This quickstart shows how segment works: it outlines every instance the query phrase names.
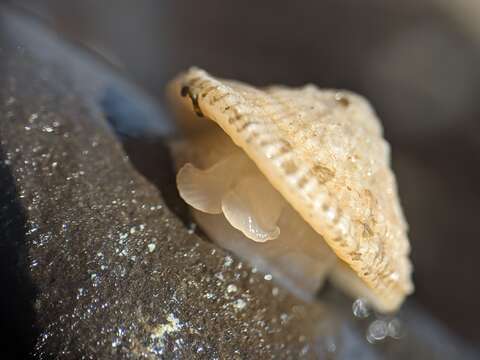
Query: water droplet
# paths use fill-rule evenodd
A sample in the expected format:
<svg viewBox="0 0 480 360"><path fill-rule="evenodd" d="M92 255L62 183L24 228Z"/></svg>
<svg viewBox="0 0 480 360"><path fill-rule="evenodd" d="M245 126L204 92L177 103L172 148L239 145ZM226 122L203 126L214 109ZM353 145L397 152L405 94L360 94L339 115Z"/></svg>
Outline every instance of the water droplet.
<svg viewBox="0 0 480 360"><path fill-rule="evenodd" d="M397 318L393 318L395 319L390 320L388 324L388 334L391 338L398 339L402 338L405 334L405 330L403 325L402 322Z"/></svg>
<svg viewBox="0 0 480 360"><path fill-rule="evenodd" d="M352 310L355 317L363 319L363 318L367 318L370 314L370 311L367 305L367 302L363 299L356 299L353 304L352 306Z"/></svg>
<svg viewBox="0 0 480 360"><path fill-rule="evenodd" d="M188 233L190 234L194 234L196 230L197 226L197 224L192 222L192 223L189 224Z"/></svg>
<svg viewBox="0 0 480 360"><path fill-rule="evenodd" d="M383 340L387 336L388 332L388 327L386 321L382 320L375 320L370 324L368 328L367 339L370 343L375 343L375 342Z"/></svg>

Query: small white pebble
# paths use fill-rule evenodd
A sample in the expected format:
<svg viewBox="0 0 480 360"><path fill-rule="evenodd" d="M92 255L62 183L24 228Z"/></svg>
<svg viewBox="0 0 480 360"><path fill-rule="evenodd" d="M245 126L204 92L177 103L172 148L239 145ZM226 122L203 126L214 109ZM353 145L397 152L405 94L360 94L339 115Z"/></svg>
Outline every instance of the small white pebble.
<svg viewBox="0 0 480 360"><path fill-rule="evenodd" d="M268 281L272 280L272 278L273 278L271 274L266 274L264 277L264 279Z"/></svg>
<svg viewBox="0 0 480 360"><path fill-rule="evenodd" d="M236 292L238 290L237 286L233 284L229 284L227 287L227 292L230 293Z"/></svg>
<svg viewBox="0 0 480 360"><path fill-rule="evenodd" d="M154 243L150 243L149 245L148 243L148 249L151 254L154 250L155 250L156 246Z"/></svg>

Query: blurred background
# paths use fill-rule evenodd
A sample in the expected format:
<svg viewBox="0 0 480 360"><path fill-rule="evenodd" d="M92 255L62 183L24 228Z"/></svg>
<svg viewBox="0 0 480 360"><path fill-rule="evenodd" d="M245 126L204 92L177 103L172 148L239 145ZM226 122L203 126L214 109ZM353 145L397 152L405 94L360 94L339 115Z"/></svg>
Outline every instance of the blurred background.
<svg viewBox="0 0 480 360"><path fill-rule="evenodd" d="M477 312L480 300L480 102L477 98L480 90L480 0L408 0L398 1L372 0L236 1L86 0L78 1L52 0L10 0L14 4L27 9L69 39L80 43L99 54L144 88L163 105L165 84L177 73L193 65L199 66L218 76L235 78L258 85L273 83L299 85L309 82L325 87L346 88L363 94L372 102L384 124L386 137L392 145L393 165L397 175L403 205L409 222L416 291L414 297L427 311L474 345L480 344L480 317Z"/></svg>

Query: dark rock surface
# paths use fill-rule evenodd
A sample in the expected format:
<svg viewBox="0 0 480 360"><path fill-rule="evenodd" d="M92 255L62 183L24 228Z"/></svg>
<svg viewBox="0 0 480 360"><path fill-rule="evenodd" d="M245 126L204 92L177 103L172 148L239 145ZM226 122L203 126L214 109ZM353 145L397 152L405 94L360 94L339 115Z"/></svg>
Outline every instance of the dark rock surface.
<svg viewBox="0 0 480 360"><path fill-rule="evenodd" d="M217 358L221 356L265 358L283 351L286 357L297 358L311 335L309 318L318 310L318 306L306 306L280 291L275 299L272 294L272 285L250 269L187 231L168 211L157 190L133 169L121 147L90 99L81 95L84 91L73 79L60 53L56 63L46 64L36 58L25 43L4 38L12 35L8 27L2 42L0 143L2 150L2 201L10 207L2 218L2 249L19 257L3 265L10 275L20 268L25 274L20 282L30 282L35 294L27 311L35 314L40 333L33 352L40 357L50 354L63 358L108 358L122 354L129 357L155 357L164 353L166 358ZM278 316L288 314L284 322Z"/></svg>
<svg viewBox="0 0 480 360"><path fill-rule="evenodd" d="M0 207L1 350L11 358L24 358L29 354L36 358L95 359L127 358L208 359L328 358L431 358L474 357L472 353L412 304L406 306L403 316L407 332L403 340L392 340L373 346L364 339L366 321L353 321L349 300L329 289L317 303L307 304L295 298L245 264L189 231L169 210L158 190L135 170L103 114L106 93L114 88L127 94L126 98L147 111L141 129L165 134L169 131L160 112L133 87L71 46L65 45L42 27L7 10L0 9Z"/></svg>

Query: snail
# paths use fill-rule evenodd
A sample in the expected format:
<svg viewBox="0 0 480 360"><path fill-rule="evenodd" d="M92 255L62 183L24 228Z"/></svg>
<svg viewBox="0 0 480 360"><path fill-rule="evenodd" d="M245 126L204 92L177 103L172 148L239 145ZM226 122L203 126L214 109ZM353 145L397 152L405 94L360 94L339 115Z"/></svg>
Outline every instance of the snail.
<svg viewBox="0 0 480 360"><path fill-rule="evenodd" d="M218 79L199 69L192 68L172 81L169 87L169 97L175 109L187 141L173 147L178 166L177 185L180 196L190 205L196 222L213 241L251 263L260 270L272 276L302 298L312 298L327 278L336 286L352 296L366 299L380 312L391 312L397 310L407 295L413 291L411 276L412 268L409 258L410 247L407 235L407 225L399 201L396 182L390 166L390 149L382 134L383 130L373 109L363 97L347 91L320 89L313 85L296 88L275 86L259 89L237 81Z"/></svg>

